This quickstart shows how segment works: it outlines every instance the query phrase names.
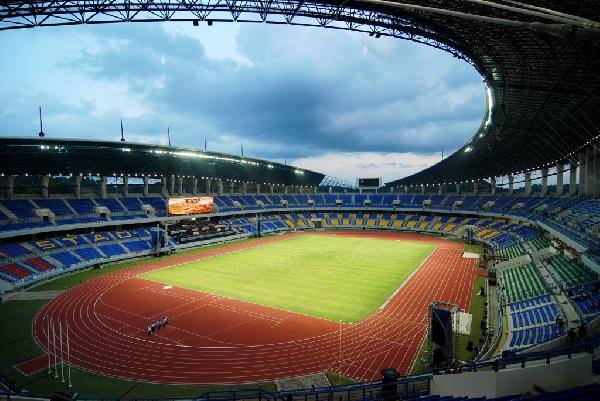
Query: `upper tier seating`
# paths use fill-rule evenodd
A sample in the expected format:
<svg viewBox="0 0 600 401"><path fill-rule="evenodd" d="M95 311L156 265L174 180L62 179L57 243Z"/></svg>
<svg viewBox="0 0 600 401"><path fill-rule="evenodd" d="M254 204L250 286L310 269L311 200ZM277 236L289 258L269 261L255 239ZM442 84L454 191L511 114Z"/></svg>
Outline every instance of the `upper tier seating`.
<svg viewBox="0 0 600 401"><path fill-rule="evenodd" d="M104 206L114 213L120 213L125 212L125 210L117 200L112 198L100 198L95 200L98 205L100 206Z"/></svg>
<svg viewBox="0 0 600 401"><path fill-rule="evenodd" d="M74 213L68 206L63 199L42 199L35 201L36 205L42 208L46 208L51 210L56 216L60 216L71 215Z"/></svg>
<svg viewBox="0 0 600 401"><path fill-rule="evenodd" d="M67 201L72 208L80 215L94 214L95 205L92 200L88 199L68 199Z"/></svg>
<svg viewBox="0 0 600 401"><path fill-rule="evenodd" d="M6 208L12 212L18 218L25 218L25 219L29 218L36 217L35 213L33 211L35 208L33 204L27 200L4 200L0 202L0 203Z"/></svg>
<svg viewBox="0 0 600 401"><path fill-rule="evenodd" d="M129 212L138 212L142 211L142 204L138 198L121 198L120 200L122 204L126 207Z"/></svg>

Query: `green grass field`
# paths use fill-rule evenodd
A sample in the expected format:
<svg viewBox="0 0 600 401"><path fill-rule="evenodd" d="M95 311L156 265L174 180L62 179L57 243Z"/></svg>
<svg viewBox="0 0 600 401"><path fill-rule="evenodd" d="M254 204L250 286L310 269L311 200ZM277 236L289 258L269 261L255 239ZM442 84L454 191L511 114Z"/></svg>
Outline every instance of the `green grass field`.
<svg viewBox="0 0 600 401"><path fill-rule="evenodd" d="M427 243L338 236L305 235L191 263L150 272L140 277L174 286L193 289L336 321L340 320L347 323L357 322L367 317L383 304L433 250L436 246Z"/></svg>

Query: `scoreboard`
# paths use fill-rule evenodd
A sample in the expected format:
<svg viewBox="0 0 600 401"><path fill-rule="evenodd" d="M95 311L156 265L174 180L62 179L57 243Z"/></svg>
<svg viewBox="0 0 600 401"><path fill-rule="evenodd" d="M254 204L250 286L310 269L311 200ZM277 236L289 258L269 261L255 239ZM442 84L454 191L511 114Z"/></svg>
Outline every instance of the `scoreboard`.
<svg viewBox="0 0 600 401"><path fill-rule="evenodd" d="M214 210L214 201L213 197L188 197L184 198L168 198L168 215L178 215L197 214L212 213Z"/></svg>
<svg viewBox="0 0 600 401"><path fill-rule="evenodd" d="M357 183L359 188L378 188L382 186L382 179L380 178L359 178L357 179Z"/></svg>

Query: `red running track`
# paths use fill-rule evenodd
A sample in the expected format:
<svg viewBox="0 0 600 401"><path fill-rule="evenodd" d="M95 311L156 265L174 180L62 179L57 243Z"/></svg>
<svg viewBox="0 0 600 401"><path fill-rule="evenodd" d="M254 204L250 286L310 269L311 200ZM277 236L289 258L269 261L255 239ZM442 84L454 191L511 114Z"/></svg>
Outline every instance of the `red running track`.
<svg viewBox="0 0 600 401"><path fill-rule="evenodd" d="M73 366L103 375L138 381L179 384L225 384L266 381L330 370L358 380L377 380L382 367L396 367L402 375L410 371L425 336L428 306L434 301L454 303L468 310L473 280L477 273L475 260L462 258L462 244L416 233L366 232L326 232L319 235L346 235L433 242L438 247L385 306L363 321L348 326L335 322L191 290L169 287L135 277L144 272L290 238L291 234L235 244L223 248L151 263L105 275L78 285L47 304L36 316L33 323L34 338L46 353L53 354L52 336L48 347L48 321L61 322L64 330L68 327L70 339L70 358ZM169 324L152 336L145 332L150 321L161 318L166 314L170 319ZM60 339L56 330L56 349L60 353Z"/></svg>

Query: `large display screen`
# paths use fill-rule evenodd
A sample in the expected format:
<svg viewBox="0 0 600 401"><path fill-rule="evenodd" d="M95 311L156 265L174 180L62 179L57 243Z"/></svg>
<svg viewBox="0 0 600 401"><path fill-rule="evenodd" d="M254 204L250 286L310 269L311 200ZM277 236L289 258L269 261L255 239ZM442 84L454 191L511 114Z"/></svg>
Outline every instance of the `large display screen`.
<svg viewBox="0 0 600 401"><path fill-rule="evenodd" d="M214 201L213 197L207 197L190 197L168 198L168 211L169 215L180 215L197 214L212 213L214 210Z"/></svg>
<svg viewBox="0 0 600 401"><path fill-rule="evenodd" d="M381 185L381 178L359 178L358 181L358 186L361 187L380 187Z"/></svg>

